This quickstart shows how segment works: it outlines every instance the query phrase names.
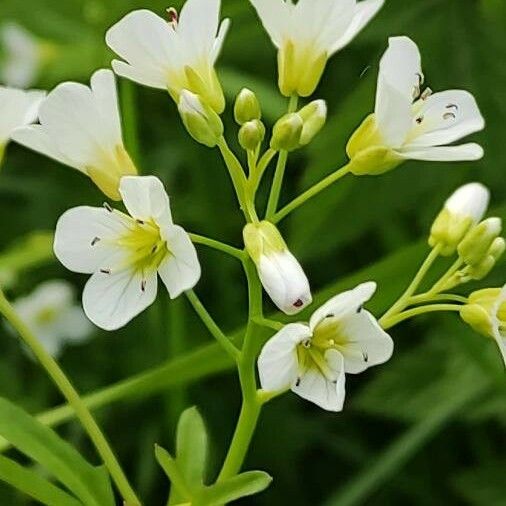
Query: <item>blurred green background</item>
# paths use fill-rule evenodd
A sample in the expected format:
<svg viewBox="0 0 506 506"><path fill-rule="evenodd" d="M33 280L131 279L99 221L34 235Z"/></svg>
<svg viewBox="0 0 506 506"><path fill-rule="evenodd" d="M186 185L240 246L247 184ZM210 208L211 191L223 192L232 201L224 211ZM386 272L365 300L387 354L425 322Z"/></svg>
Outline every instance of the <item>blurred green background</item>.
<svg viewBox="0 0 506 506"><path fill-rule="evenodd" d="M348 506L355 505L506 505L506 390L501 362L494 344L474 334L453 315L426 316L393 329L397 353L389 363L348 380L346 409L342 414L328 414L290 394L267 406L245 467L269 471L276 480L266 492L243 504ZM318 302L361 281L376 279L380 288L370 308L380 314L402 290L427 252L425 238L431 222L447 195L462 183L477 179L491 187L493 212L506 217L506 38L506 8L504 0L387 0L383 11L351 45L331 60L317 96L329 101L329 124L308 149L291 157L282 198L284 202L345 162L344 147L348 136L373 106L377 63L390 35L406 34L420 44L427 84L435 90L464 87L476 95L488 126L476 139L485 146L486 156L480 163L462 164L409 163L383 177L345 179L282 223L287 241L308 272ZM211 479L220 465L237 417L240 398L237 381L219 351L210 347L201 366L170 368L155 396L126 400L96 412L146 505L164 504L168 484L151 451L155 442L173 449L175 421L186 406L199 405L212 437ZM134 101L137 108L123 111L138 124L139 162L144 172L158 175L168 187L176 220L190 230L239 245L242 222L219 154L194 143L182 128L174 105L165 93L120 82L122 96ZM62 364L81 392L89 392L212 343L185 300L170 302L164 293L155 305L124 329L112 334L97 331L90 343L66 349ZM168 3L156 0L1 0L0 22L15 21L52 46L52 60L41 70L36 87L50 89L63 80L87 81L93 70L109 64L111 57L103 41L108 26L136 7L146 7L162 14ZM52 229L61 213L73 205L100 205L104 197L80 174L11 143L0 176L0 250L12 246L29 232ZM275 52L247 0L224 0L223 12L234 21L218 66L229 100L244 85L259 93L269 124L285 109L276 87ZM218 322L230 333L241 328L245 317L245 290L238 265L216 253L200 249L204 273L197 290ZM0 393L35 413L62 401L36 364L28 358L14 338L2 330L2 356L0 362ZM66 277L80 290L86 277L69 273L51 258L20 274L8 293L14 298L29 292L42 280ZM63 425L60 432L95 462L94 452L77 423ZM31 503L5 486L0 487L0 504L18 506ZM504 262L482 286L500 286L506 279ZM225 114L229 140L237 147L230 106ZM193 382L200 368L218 372Z"/></svg>

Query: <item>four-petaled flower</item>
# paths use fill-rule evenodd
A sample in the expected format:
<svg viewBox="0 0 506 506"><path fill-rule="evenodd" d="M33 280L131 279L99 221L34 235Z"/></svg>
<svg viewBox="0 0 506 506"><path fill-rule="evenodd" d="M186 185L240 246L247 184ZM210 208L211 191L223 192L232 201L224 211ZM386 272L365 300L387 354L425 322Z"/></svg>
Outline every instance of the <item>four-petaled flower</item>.
<svg viewBox="0 0 506 506"><path fill-rule="evenodd" d="M304 97L311 95L317 86L325 69L328 59L345 46L359 33L383 5L384 0L366 0L359 2L355 0L299 0L296 4L290 0L250 0L278 51L279 86L282 93L286 96L297 94Z"/></svg>
<svg viewBox="0 0 506 506"><path fill-rule="evenodd" d="M115 200L121 200L118 190L119 182L122 176L138 174L123 144L121 125L114 72L102 68L93 74L90 88L79 83L67 82L56 87L41 104L39 112L39 124L17 129L12 136L16 142L87 174L106 196Z"/></svg>
<svg viewBox="0 0 506 506"><path fill-rule="evenodd" d="M59 356L66 344L79 343L89 337L93 330L93 326L85 316L82 308L75 303L75 295L73 287L67 281L57 280L42 283L30 294L15 301L13 306L17 313L33 334L37 337L48 353L55 357Z"/></svg>
<svg viewBox="0 0 506 506"><path fill-rule="evenodd" d="M109 29L106 35L106 41L110 48L126 61L114 60L112 65L117 74L144 85L161 89L167 89L177 104L182 90L186 89L198 95L218 113L224 112L225 102L222 89L214 68L215 63L220 53L229 25L229 19L219 23L220 0L188 0L184 5L179 17L174 8L168 10L169 22L148 10L139 10L131 12Z"/></svg>
<svg viewBox="0 0 506 506"><path fill-rule="evenodd" d="M389 170L407 159L433 161L463 161L480 159L483 155L483 149L476 142L455 146L448 145L472 133L482 130L485 124L474 98L470 93L462 90L450 90L432 94L430 89L422 90L424 79L421 67L421 58L417 45L407 37L391 37L389 41L389 46L381 60L377 88L375 113L367 117L351 138L347 147L348 155L352 161L351 170L356 174L380 174Z"/></svg>
<svg viewBox="0 0 506 506"><path fill-rule="evenodd" d="M363 304L371 298L376 289L376 283L369 282L334 297L316 311L312 316L308 324L296 323L287 325L269 340L262 350L258 360L258 366L261 385L264 390L270 392L282 391L290 388L293 392L328 411L341 411L345 396L345 373L357 374L372 366L386 362L391 357L393 350L393 341L370 313L363 309Z"/></svg>
<svg viewBox="0 0 506 506"><path fill-rule="evenodd" d="M139 177L123 177L120 184L120 192L129 215L112 209L106 204L104 208L82 207L73 208L62 215L56 227L54 249L57 257L65 267L75 272L92 274L83 292L83 307L90 320L103 329L113 330L123 326L155 301L159 274L172 299L194 287L200 277L201 271L195 248L185 230L173 223L167 194L160 180L152 176Z"/></svg>

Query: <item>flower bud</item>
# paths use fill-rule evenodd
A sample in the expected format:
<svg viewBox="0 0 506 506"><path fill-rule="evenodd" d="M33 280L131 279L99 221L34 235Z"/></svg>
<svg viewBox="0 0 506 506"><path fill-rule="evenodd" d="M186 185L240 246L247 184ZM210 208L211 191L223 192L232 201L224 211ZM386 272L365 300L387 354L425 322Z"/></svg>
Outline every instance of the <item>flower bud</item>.
<svg viewBox="0 0 506 506"><path fill-rule="evenodd" d="M220 117L212 108L202 101L199 96L187 90L183 90L180 95L178 106L179 113L186 128L189 133L196 141L209 147L215 147L223 134L223 124Z"/></svg>
<svg viewBox="0 0 506 506"><path fill-rule="evenodd" d="M458 188L446 202L443 209L434 222L429 240L429 244L433 247L439 244L441 247L441 254L447 256L452 255L473 225L477 224L483 217L487 209L489 201L489 192L487 188L478 183L471 183Z"/></svg>
<svg viewBox="0 0 506 506"><path fill-rule="evenodd" d="M279 119L274 126L272 139L270 144L272 149L279 151L281 150L292 151L300 147L300 141L304 124L302 117L296 113L290 113Z"/></svg>
<svg viewBox="0 0 506 506"><path fill-rule="evenodd" d="M502 229L502 222L500 218L490 218L481 222L475 227L471 229L458 246L458 252L460 257L464 260L467 265L473 266L479 264L485 260L493 243L498 237Z"/></svg>
<svg viewBox="0 0 506 506"><path fill-rule="evenodd" d="M261 119L261 108L258 100L254 92L244 87L237 96L234 107L234 114L235 120L239 125L243 125L248 122Z"/></svg>
<svg viewBox="0 0 506 506"><path fill-rule="evenodd" d="M259 120L252 120L247 122L242 125L239 131L238 139L241 146L244 150L252 151L256 150L258 146L262 143L265 137L266 130L264 124Z"/></svg>
<svg viewBox="0 0 506 506"><path fill-rule="evenodd" d="M391 149L385 146L377 127L374 114L370 114L362 123L353 134L348 142L346 149L348 157L351 161L350 170L355 176L372 175L380 175L392 170L404 161L401 157Z"/></svg>
<svg viewBox="0 0 506 506"><path fill-rule="evenodd" d="M246 225L243 234L246 250L256 265L259 277L265 290L273 302L280 310L289 315L298 313L306 306L312 302L312 298L308 280L302 268L297 260L288 249L280 233L274 225L266 221Z"/></svg>
<svg viewBox="0 0 506 506"><path fill-rule="evenodd" d="M317 134L318 134L325 124L327 116L327 108L325 100L315 100L298 111L299 116L303 119L303 128L299 143L302 146L309 144Z"/></svg>
<svg viewBox="0 0 506 506"><path fill-rule="evenodd" d="M482 280L491 272L506 249L506 241L501 237L499 237L494 240L487 253L484 259L478 264L470 266L467 268L466 272L469 277L474 280Z"/></svg>

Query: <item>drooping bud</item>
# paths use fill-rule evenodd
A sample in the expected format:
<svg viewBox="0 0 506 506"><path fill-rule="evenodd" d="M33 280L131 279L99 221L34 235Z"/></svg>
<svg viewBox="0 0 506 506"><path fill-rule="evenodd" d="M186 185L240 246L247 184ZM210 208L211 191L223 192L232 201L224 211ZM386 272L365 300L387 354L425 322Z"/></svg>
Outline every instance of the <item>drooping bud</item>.
<svg viewBox="0 0 506 506"><path fill-rule="evenodd" d="M290 113L279 119L274 126L272 139L270 144L271 148L277 151L283 150L288 151L292 151L300 147L300 141L304 124L302 117L296 113Z"/></svg>
<svg viewBox="0 0 506 506"><path fill-rule="evenodd" d="M312 302L312 298L308 279L298 261L289 250L280 233L274 225L266 221L258 223L251 223L245 226L243 233L244 241L248 253L256 265L259 277L266 292L277 307L286 314L291 315L298 313Z"/></svg>
<svg viewBox="0 0 506 506"><path fill-rule="evenodd" d="M470 229L482 219L487 209L489 201L489 190L484 186L478 183L471 183L458 188L446 202L443 209L435 220L431 230L429 241L430 246L434 247L439 244L441 248L441 254L448 256L453 254Z"/></svg>
<svg viewBox="0 0 506 506"><path fill-rule="evenodd" d="M234 107L234 114L235 120L239 125L243 125L248 122L261 119L261 108L258 100L254 92L244 87L237 96Z"/></svg>
<svg viewBox="0 0 506 506"><path fill-rule="evenodd" d="M239 131L238 139L240 144L243 149L248 151L252 151L256 150L258 146L262 143L265 137L266 130L264 124L259 120L252 120L247 122L242 125Z"/></svg>
<svg viewBox="0 0 506 506"><path fill-rule="evenodd" d="M301 146L308 145L321 130L325 124L327 116L327 108L325 100L315 100L298 111L298 113L301 117L303 121L303 127L299 142Z"/></svg>
<svg viewBox="0 0 506 506"><path fill-rule="evenodd" d="M466 264L472 266L477 265L485 260L493 243L500 235L502 228L502 222L500 218L490 218L481 222L475 227L471 229L458 246L458 252L460 257L464 260Z"/></svg>
<svg viewBox="0 0 506 506"><path fill-rule="evenodd" d="M403 162L403 158L390 148L385 146L377 126L374 114L370 114L362 123L352 135L349 140L346 148L347 154L350 160L350 170L355 176L374 175L381 175L395 168Z"/></svg>
<svg viewBox="0 0 506 506"><path fill-rule="evenodd" d="M190 135L198 142L212 148L216 146L224 131L223 124L218 114L197 95L187 90L183 90L180 95L178 106L179 113L186 128Z"/></svg>

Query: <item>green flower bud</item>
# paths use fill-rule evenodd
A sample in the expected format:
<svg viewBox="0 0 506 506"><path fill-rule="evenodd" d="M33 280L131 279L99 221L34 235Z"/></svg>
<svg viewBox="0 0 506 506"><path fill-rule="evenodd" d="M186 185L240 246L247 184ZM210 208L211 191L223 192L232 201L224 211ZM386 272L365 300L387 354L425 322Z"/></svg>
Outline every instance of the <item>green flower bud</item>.
<svg viewBox="0 0 506 506"><path fill-rule="evenodd" d="M470 266L467 268L466 272L469 277L474 280L482 280L491 272L506 249L506 241L502 237L498 237L493 242L489 249L485 258L478 264Z"/></svg>
<svg viewBox="0 0 506 506"><path fill-rule="evenodd" d="M278 120L273 129L273 134L270 145L272 149L279 151L281 150L292 151L300 147L300 141L304 124L302 117L296 113L291 113L284 116Z"/></svg>
<svg viewBox="0 0 506 506"><path fill-rule="evenodd" d="M187 90L182 90L178 105L178 109L183 122L190 135L198 142L209 147L215 147L223 134L223 124L218 114L197 95Z"/></svg>
<svg viewBox="0 0 506 506"><path fill-rule="evenodd" d="M235 121L240 125L242 125L253 120L261 120L261 108L258 100L254 92L244 87L237 96L234 107L234 113Z"/></svg>
<svg viewBox="0 0 506 506"><path fill-rule="evenodd" d="M241 147L246 150L253 151L261 144L265 137L266 130L264 124L259 120L253 120L245 123L240 128L238 137Z"/></svg>
<svg viewBox="0 0 506 506"><path fill-rule="evenodd" d="M466 264L472 266L480 264L489 256L489 251L493 243L498 237L502 229L502 223L500 218L490 218L483 221L470 230L458 246L458 252L460 257L464 260Z"/></svg>
<svg viewBox="0 0 506 506"><path fill-rule="evenodd" d="M301 136L299 141L301 146L304 146L310 143L317 134L318 134L325 124L327 116L327 107L324 100L315 100L304 107L300 110L298 112L304 122Z"/></svg>
<svg viewBox="0 0 506 506"><path fill-rule="evenodd" d="M463 320L479 333L488 337L495 337L499 327L503 327L506 320L506 309L505 290L500 288L488 288L473 292L469 297L468 304L462 307L460 314Z"/></svg>

